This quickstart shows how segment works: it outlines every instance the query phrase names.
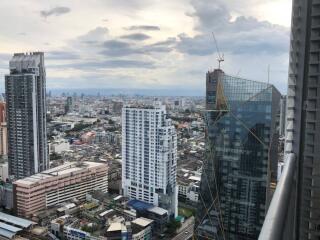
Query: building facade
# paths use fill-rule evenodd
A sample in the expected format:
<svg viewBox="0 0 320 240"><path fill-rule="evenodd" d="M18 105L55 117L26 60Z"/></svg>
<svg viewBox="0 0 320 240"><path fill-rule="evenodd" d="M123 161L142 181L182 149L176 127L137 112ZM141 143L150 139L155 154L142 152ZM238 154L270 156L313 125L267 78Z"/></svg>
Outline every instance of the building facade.
<svg viewBox="0 0 320 240"><path fill-rule="evenodd" d="M76 198L78 200L85 200L86 194L94 190L100 190L103 192L108 192L108 168L106 164L93 162L84 162L82 163L67 163L58 167L36 174L26 178L20 179L14 182L14 201L16 213L20 216L29 217L38 212Z"/></svg>
<svg viewBox="0 0 320 240"><path fill-rule="evenodd" d="M285 95L286 96L281 96L280 102L279 117L279 132L280 136L285 136L286 130L286 121L287 103L287 96Z"/></svg>
<svg viewBox="0 0 320 240"><path fill-rule="evenodd" d="M7 142L8 142L7 137L7 128L6 107L6 103L4 102L0 102L0 155L2 156L6 156L8 151L8 147Z"/></svg>
<svg viewBox="0 0 320 240"><path fill-rule="evenodd" d="M153 106L135 107L127 106L122 109L122 188L125 196L127 196L131 199L136 199L159 206L168 210L172 215L177 215L177 191L176 178L177 156L177 136L175 128L172 124L170 119L167 119L166 110L164 105L156 104Z"/></svg>
<svg viewBox="0 0 320 240"><path fill-rule="evenodd" d="M210 239L247 240L253 240L258 238L271 197L270 186L277 181L277 146L279 134L276 128L276 122L281 94L270 84L227 76L221 69L207 73L205 124L206 122L206 149L199 194L199 208L197 213L196 224L198 239Z"/></svg>
<svg viewBox="0 0 320 240"><path fill-rule="evenodd" d="M7 107L8 146L9 174L13 176L17 179L30 176L33 174L46 170L49 166L47 152L46 113L46 77L44 63L44 54L39 52L27 54L19 53L14 55L10 61L10 74L5 76L5 83Z"/></svg>
<svg viewBox="0 0 320 240"><path fill-rule="evenodd" d="M287 114L286 133L285 154L294 153L297 160L296 173L297 184L296 189L295 224L293 224L294 232L292 239L311 240L320 238L320 210L319 206L320 202L320 128L319 120L320 94L320 40L319 36L320 32L320 2L315 0L293 0L291 39L287 103Z"/></svg>
<svg viewBox="0 0 320 240"><path fill-rule="evenodd" d="M7 124L5 121L4 123L0 123L0 155L3 156L7 156L8 152L8 137Z"/></svg>
<svg viewBox="0 0 320 240"><path fill-rule="evenodd" d="M65 107L65 114L69 113L69 112L73 111L73 101L72 97L68 96L70 97L67 97Z"/></svg>

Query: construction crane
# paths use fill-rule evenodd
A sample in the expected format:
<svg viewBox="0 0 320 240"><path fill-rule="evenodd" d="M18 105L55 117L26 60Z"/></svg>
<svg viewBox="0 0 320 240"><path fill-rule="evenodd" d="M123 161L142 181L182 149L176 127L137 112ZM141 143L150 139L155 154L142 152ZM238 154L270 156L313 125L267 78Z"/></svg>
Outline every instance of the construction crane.
<svg viewBox="0 0 320 240"><path fill-rule="evenodd" d="M218 62L218 69L222 68L221 67L221 62L224 62L224 54L221 55L220 52L216 38L214 34L214 32L212 32L212 34L215 44L218 56L217 60Z"/></svg>

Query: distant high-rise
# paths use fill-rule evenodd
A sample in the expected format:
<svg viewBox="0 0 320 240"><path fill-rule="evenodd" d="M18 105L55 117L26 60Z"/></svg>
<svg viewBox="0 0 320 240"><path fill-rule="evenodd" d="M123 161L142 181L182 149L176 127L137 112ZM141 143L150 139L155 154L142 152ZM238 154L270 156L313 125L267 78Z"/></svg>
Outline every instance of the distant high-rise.
<svg viewBox="0 0 320 240"><path fill-rule="evenodd" d="M10 74L5 76L6 99L7 105L8 146L9 174L17 179L29 176L47 169L49 165L47 153L46 106L46 77L44 63L44 54L40 52L27 54L21 53L15 54L10 61Z"/></svg>
<svg viewBox="0 0 320 240"><path fill-rule="evenodd" d="M293 0L291 39L290 55L289 74L287 98L287 115L285 153L287 154L294 153L297 159L296 172L297 185L295 190L297 194L295 212L295 236L291 239L308 240L320 239L320 133L320 36L320 2L315 0Z"/></svg>
<svg viewBox="0 0 320 240"><path fill-rule="evenodd" d="M0 102L0 123L2 123L6 122L6 103L1 101Z"/></svg>
<svg viewBox="0 0 320 240"><path fill-rule="evenodd" d="M150 203L168 210L170 214L177 215L177 192L176 177L177 155L177 136L175 128L172 124L170 119L167 119L166 110L164 105L156 104L152 106L137 107L125 106L122 110L122 188L125 196L127 196L131 199L137 199L145 202Z"/></svg>
<svg viewBox="0 0 320 240"><path fill-rule="evenodd" d="M221 69L207 73L205 124L206 124L206 148L199 197L199 208L196 219L196 229L197 239L254 240L258 238L272 194L269 187L277 180L277 158L278 132L276 128L276 124L280 98L280 93L270 84L232 77L225 74Z"/></svg>
<svg viewBox="0 0 320 240"><path fill-rule="evenodd" d="M0 156L3 156L7 155L7 148L8 150L7 141L8 143L7 136L7 131L6 114L6 103L4 102L0 102Z"/></svg>
<svg viewBox="0 0 320 240"><path fill-rule="evenodd" d="M67 97L66 103L65 106L65 114L66 114L73 110L73 102L72 97Z"/></svg>
<svg viewBox="0 0 320 240"><path fill-rule="evenodd" d="M286 126L286 118L287 100L287 96L281 96L280 102L279 117L279 132L280 136L285 136Z"/></svg>

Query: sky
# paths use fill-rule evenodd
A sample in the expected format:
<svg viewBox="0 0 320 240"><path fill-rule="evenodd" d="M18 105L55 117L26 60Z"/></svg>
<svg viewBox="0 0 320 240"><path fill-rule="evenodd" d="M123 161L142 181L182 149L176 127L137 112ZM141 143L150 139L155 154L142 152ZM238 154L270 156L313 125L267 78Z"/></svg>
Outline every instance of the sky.
<svg viewBox="0 0 320 240"><path fill-rule="evenodd" d="M0 90L4 90L4 75L8 73L8 63L12 54L16 52L44 51L47 76L47 89L82 88L119 88L172 89L205 90L205 73L217 67L217 52L212 33L216 36L221 56L224 53L225 62L221 66L227 74L264 82L268 81L268 65L270 65L270 80L282 93L286 92L290 28L291 0L166 0L92 0L88 1L72 0L12 0L0 2Z"/></svg>

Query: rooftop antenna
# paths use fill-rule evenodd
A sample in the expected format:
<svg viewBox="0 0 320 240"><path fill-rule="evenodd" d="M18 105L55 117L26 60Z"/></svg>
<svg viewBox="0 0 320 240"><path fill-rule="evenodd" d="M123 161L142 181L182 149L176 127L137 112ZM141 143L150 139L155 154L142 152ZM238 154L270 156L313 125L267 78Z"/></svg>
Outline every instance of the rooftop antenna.
<svg viewBox="0 0 320 240"><path fill-rule="evenodd" d="M221 62L224 62L224 54L221 55L220 52L217 41L215 37L214 32L212 32L212 34L215 44L218 55L218 56L217 60L219 65L218 66L219 71L221 68Z"/></svg>

